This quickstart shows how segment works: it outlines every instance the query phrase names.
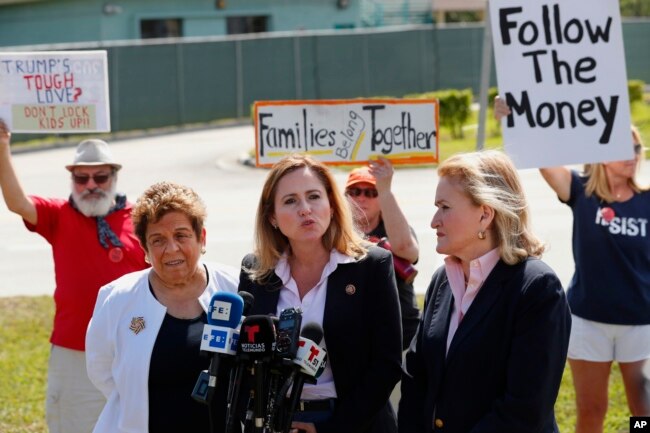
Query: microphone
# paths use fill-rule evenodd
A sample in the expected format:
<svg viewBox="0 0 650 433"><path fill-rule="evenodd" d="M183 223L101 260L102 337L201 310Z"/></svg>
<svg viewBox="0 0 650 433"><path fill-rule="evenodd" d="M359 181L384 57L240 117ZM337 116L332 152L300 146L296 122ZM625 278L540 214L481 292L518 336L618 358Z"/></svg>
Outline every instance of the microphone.
<svg viewBox="0 0 650 433"><path fill-rule="evenodd" d="M265 426L274 426L280 410L282 402L288 392L287 379L294 370L293 364L293 360L297 354L302 320L302 310L298 307L290 307L282 310L277 321L276 330L277 335L275 349L274 360L271 365L270 374L267 410L267 417Z"/></svg>
<svg viewBox="0 0 650 433"><path fill-rule="evenodd" d="M265 398L265 381L269 362L270 362L275 349L276 336L272 318L264 315L254 315L246 318L242 323L239 344L239 355L243 361L252 362L252 374L254 381L254 397L253 405L254 431L261 432L264 430L264 409L266 405Z"/></svg>
<svg viewBox="0 0 650 433"><path fill-rule="evenodd" d="M318 345L321 341L323 337L323 329L318 323L310 322L305 325L301 332L296 355L293 360L294 366L294 370L288 379L283 388L291 386L290 381L294 383L284 412L282 417L284 424L281 429L282 432L288 433L291 427L292 418L299 403L303 387L305 382L315 383L317 377L319 377L325 367L327 354L325 350Z"/></svg>
<svg viewBox="0 0 650 433"><path fill-rule="evenodd" d="M217 383L217 374L221 355L236 355L236 342L238 339L236 329L241 319L244 303L242 299L239 295L227 292L217 292L210 300L207 316L208 324L204 325L203 333L201 343L201 350L213 353L208 372L207 401L211 401L214 395Z"/></svg>
<svg viewBox="0 0 650 433"><path fill-rule="evenodd" d="M229 381L227 400L226 420L225 433L233 433L234 431L238 406L239 403L241 386L246 368L239 356L236 359L236 367L231 371ZM250 293L246 291L239 291L238 294L243 300L243 314L240 322L240 326L250 312L255 302L254 296ZM237 354L240 354L238 342L234 344L236 345Z"/></svg>
<svg viewBox="0 0 650 433"><path fill-rule="evenodd" d="M321 341L323 336L323 331L319 324L311 322L306 324L301 333L300 340L298 344L298 350L293 361L295 364L301 367L301 373L314 377L319 377L323 370L326 364L326 359L327 355L325 350L318 345Z"/></svg>
<svg viewBox="0 0 650 433"><path fill-rule="evenodd" d="M247 316L250 312L255 301L254 296L250 293L246 291L239 291L238 294L242 299L244 304L243 309L243 316Z"/></svg>
<svg viewBox="0 0 650 433"><path fill-rule="evenodd" d="M282 310L279 317L277 329L277 335L276 352L280 357L292 359L296 356L300 334L300 330L302 322L302 310L299 308L290 307Z"/></svg>

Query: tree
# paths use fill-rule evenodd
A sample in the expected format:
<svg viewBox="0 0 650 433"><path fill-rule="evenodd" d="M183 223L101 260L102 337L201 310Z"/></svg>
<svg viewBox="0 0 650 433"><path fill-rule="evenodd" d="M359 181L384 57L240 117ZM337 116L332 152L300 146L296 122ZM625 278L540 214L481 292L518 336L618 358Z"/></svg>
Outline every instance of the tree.
<svg viewBox="0 0 650 433"><path fill-rule="evenodd" d="M620 9L622 17L650 17L650 0L620 0Z"/></svg>

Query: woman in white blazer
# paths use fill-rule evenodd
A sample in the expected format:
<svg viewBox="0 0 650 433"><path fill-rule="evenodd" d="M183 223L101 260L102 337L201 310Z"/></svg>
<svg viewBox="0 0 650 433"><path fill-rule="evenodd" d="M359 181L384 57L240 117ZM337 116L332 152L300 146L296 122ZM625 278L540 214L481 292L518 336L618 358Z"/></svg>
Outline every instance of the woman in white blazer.
<svg viewBox="0 0 650 433"><path fill-rule="evenodd" d="M94 429L94 433L185 431L208 433L210 425L208 407L192 400L191 392L201 370L207 369L210 359L199 352L203 326L207 321L206 312L212 295L218 291L237 292L239 270L221 265L203 263L200 259L205 250L206 232L203 224L206 214L205 205L191 188L163 181L152 186L138 199L132 214L135 230L152 268L126 275L105 286L100 290L86 339L87 368L90 379L108 400Z"/></svg>

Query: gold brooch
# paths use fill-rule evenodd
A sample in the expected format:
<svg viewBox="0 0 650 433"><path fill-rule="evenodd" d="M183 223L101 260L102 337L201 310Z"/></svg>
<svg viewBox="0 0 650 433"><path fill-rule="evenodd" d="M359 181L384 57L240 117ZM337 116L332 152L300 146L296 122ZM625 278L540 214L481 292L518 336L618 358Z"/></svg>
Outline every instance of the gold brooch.
<svg viewBox="0 0 650 433"><path fill-rule="evenodd" d="M346 294L351 295L355 294L356 290L356 288L354 285L350 284L348 284L345 289Z"/></svg>
<svg viewBox="0 0 650 433"><path fill-rule="evenodd" d="M144 318L142 316L138 317L133 317L130 324L129 329L135 333L136 335L140 332L145 328L145 322Z"/></svg>

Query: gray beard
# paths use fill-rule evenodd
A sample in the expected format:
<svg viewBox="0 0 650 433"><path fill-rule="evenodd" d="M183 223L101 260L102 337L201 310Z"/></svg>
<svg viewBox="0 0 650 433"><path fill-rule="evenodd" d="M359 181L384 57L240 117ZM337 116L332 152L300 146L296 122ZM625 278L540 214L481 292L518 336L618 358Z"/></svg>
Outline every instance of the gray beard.
<svg viewBox="0 0 650 433"><path fill-rule="evenodd" d="M90 193L87 189L80 193L76 192L73 185L72 190L72 196L78 210L84 215L88 217L106 216L113 204L116 191L116 182L112 182L111 189L107 192L103 190L99 189L95 192L99 192L102 196L99 198L89 198L85 197Z"/></svg>

